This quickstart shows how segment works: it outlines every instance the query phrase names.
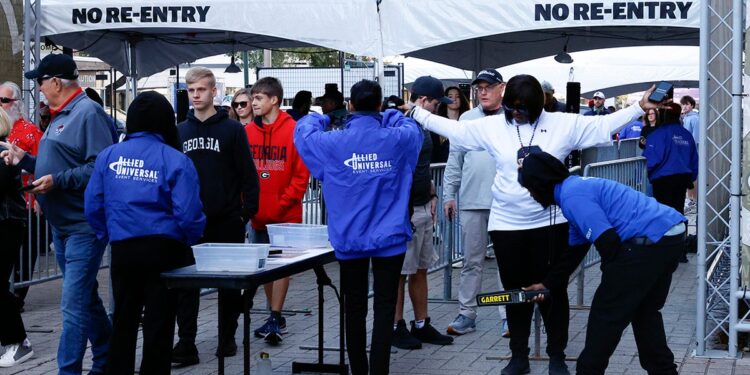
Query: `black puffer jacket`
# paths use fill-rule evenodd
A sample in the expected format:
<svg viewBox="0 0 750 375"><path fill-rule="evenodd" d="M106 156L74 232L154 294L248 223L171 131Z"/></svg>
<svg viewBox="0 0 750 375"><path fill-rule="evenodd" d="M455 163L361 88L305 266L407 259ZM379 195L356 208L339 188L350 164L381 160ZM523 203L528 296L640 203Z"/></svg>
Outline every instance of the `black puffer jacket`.
<svg viewBox="0 0 750 375"><path fill-rule="evenodd" d="M25 203L20 189L22 185L20 175L20 169L16 166L9 166L0 160L0 221L13 219L22 221L25 217ZM4 137L0 137L0 141L6 141ZM6 149L0 147L0 152Z"/></svg>

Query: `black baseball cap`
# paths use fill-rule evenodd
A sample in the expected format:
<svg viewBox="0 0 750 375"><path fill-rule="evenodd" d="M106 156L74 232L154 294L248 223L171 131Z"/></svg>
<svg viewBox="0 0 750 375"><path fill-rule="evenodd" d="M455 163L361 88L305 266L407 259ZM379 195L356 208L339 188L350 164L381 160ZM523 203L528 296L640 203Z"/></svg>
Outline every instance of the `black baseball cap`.
<svg viewBox="0 0 750 375"><path fill-rule="evenodd" d="M496 84L505 82L504 81L502 76L496 69L489 68L482 70L472 82L471 85L475 85L481 81L487 82L489 84Z"/></svg>
<svg viewBox="0 0 750 375"><path fill-rule="evenodd" d="M49 54L42 59L35 70L28 71L23 75L28 79L34 79L46 77L55 77L65 79L77 79L79 74L76 63L71 56L64 54Z"/></svg>
<svg viewBox="0 0 750 375"><path fill-rule="evenodd" d="M415 80L411 88L412 93L419 96L425 96L437 99L442 103L447 104L453 104L452 100L444 95L444 90L442 82L438 79L431 76L421 76Z"/></svg>
<svg viewBox="0 0 750 375"><path fill-rule="evenodd" d="M323 96L316 98L316 100L321 100L319 101L327 100L331 100L338 104L343 103L345 98L343 94L336 89L332 90L327 90L324 94Z"/></svg>

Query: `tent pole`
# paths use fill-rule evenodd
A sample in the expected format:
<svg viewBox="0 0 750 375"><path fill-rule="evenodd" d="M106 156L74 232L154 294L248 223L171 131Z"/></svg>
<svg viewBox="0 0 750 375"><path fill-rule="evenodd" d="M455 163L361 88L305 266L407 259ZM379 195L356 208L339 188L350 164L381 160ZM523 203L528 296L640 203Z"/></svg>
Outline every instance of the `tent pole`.
<svg viewBox="0 0 750 375"><path fill-rule="evenodd" d="M242 52L243 68L244 88L248 87L249 83L249 72L248 51L246 50Z"/></svg>

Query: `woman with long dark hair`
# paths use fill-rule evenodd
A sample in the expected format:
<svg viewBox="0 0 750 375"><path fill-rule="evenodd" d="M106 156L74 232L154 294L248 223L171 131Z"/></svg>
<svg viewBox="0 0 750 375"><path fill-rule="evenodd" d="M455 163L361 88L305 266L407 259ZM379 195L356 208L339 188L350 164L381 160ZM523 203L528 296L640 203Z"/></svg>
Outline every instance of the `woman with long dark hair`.
<svg viewBox="0 0 750 375"><path fill-rule="evenodd" d="M647 109L656 108L656 104L648 102L647 98L653 88L646 93L640 103L610 115L585 117L577 114L543 112L544 94L537 79L529 75L518 75L508 81L502 103L505 116L489 116L474 120L457 122L434 115L419 108L419 102L410 115L427 129L450 138L454 148L466 151L487 150L495 160L497 171L492 188L493 199L488 228L495 252L501 279L505 289L518 289L542 282L549 289L551 298L539 304L547 331L547 353L550 357L549 374L568 374L564 351L567 345L569 315L567 289L567 276L550 278L549 271L568 247L568 224L555 205L545 209L533 199L518 181L518 168L526 155L544 150L562 161L571 151L610 142L611 136ZM528 373L529 369L528 344L533 308L532 304L507 305L507 315L510 333L511 362L502 371L503 375Z"/></svg>
<svg viewBox="0 0 750 375"><path fill-rule="evenodd" d="M451 86L445 89L445 96L451 99L454 102L450 104L439 104L437 111L437 115L454 120L458 120L463 113L469 110L469 101L457 86ZM433 145L433 150L431 159L431 163L444 163L448 160L450 145L449 139L433 132L430 132Z"/></svg>
<svg viewBox="0 0 750 375"><path fill-rule="evenodd" d="M660 117L657 109L648 109L644 114L642 118L643 126L640 137L639 142L639 147L644 150L646 143L646 139L651 132L660 124Z"/></svg>

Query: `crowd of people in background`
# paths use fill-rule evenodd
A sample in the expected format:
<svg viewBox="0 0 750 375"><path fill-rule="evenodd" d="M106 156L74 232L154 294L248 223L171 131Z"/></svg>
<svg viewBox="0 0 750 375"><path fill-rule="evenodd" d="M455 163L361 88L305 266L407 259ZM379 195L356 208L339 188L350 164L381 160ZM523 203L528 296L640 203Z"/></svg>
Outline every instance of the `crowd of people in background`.
<svg viewBox="0 0 750 375"><path fill-rule="evenodd" d="M698 127L695 99L684 95L678 103L650 103L647 99L621 110L607 109L603 91L593 94L590 110L582 115L566 114L566 104L557 100L553 85L524 74L507 79L491 67L478 72L469 92L429 76L418 77L405 100L395 95L384 98L380 84L365 79L353 85L346 98L336 84L326 84L323 95L314 99L311 91L299 91L285 112L282 81L264 77L215 107L216 79L209 68L192 67L185 76L191 108L185 121L176 125L174 107L160 94L144 91L131 102L124 126L107 115L97 91L80 87L75 61L65 54L50 54L24 77L35 81L46 99L37 126L24 117L19 85L7 81L0 86L0 248L0 342L5 349L0 358L0 367L12 367L34 356L21 316L28 287L10 291L8 280L29 281L39 252L31 238L51 243L62 273L62 329L57 357L60 374L80 374L88 344L94 357L89 374L133 374L139 323L143 324L141 374L168 374L173 363L188 366L201 362L196 342L200 297L198 289L168 290L159 273L195 263L189 246L204 243L269 243L267 224L302 223L302 201L312 174L323 186L330 240L342 271L348 354L353 374L388 374L391 346L412 351L430 345L451 345L457 337L475 332L485 259L496 259L499 289L550 289L549 297L536 300L546 327L550 375L570 374L565 362L569 319L567 278L593 242L606 262L616 265L614 254L629 245L639 251L658 246L670 254L654 259L645 277L632 282L645 292L627 299L628 308L663 306L675 264L679 238L684 237L684 213L695 213ZM613 303L604 293L623 293L625 284L604 280L594 298L585 348L578 360L578 373L602 374L618 341L603 342L598 330L617 337L632 322L644 369L676 374L657 309L639 310L643 317L617 316L617 324L608 326L602 317L611 314ZM654 200L619 185L598 185L570 177L562 163L572 151L611 142L612 137L640 139ZM432 240L439 209L449 221L459 220L463 247L456 318L449 322L433 322L429 313L427 271L438 259ZM508 338L512 356L502 375L529 372L529 341L533 304L501 306L497 333ZM291 279L286 278L264 285L270 313L253 335L278 346L288 332L282 311ZM594 208L576 197L573 186L598 194L615 189L648 213L628 227L610 207L581 217ZM244 298L239 290L219 289L223 330L214 355L227 358L238 354L235 336ZM111 275L116 309L111 321L98 294L97 275L106 245L111 247ZM340 167L353 155L375 153L389 164L359 173ZM374 325L368 362L365 332L370 267L374 280ZM433 181L430 164L445 163L444 181ZM403 314L407 292L413 308L413 320ZM38 223L50 223L49 234ZM136 168L136 176L123 171ZM640 343L657 340L651 347Z"/></svg>

